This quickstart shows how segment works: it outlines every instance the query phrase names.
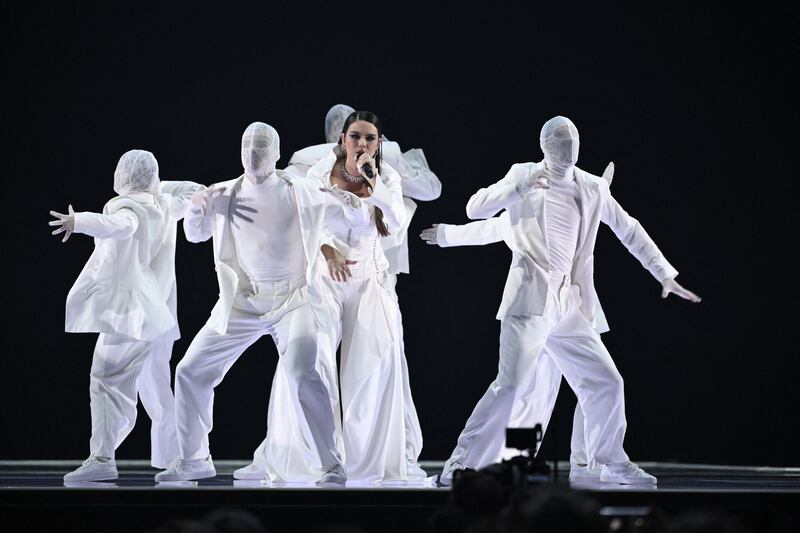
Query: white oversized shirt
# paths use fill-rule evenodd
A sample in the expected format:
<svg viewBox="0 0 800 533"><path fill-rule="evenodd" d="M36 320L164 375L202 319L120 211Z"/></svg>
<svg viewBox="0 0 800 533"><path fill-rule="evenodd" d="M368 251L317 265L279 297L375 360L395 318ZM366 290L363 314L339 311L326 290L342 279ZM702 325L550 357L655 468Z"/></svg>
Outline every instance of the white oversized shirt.
<svg viewBox="0 0 800 533"><path fill-rule="evenodd" d="M239 265L252 282L266 282L294 278L305 271L305 258L296 200L290 185L273 173L262 184L253 184L247 177L243 180L240 194L235 200L238 213L228 213L232 217L231 226Z"/></svg>
<svg viewBox="0 0 800 533"><path fill-rule="evenodd" d="M574 179L549 179L550 188L546 190L545 210L549 271L568 274L572 271L573 263L576 252L581 220L578 202L579 193Z"/></svg>

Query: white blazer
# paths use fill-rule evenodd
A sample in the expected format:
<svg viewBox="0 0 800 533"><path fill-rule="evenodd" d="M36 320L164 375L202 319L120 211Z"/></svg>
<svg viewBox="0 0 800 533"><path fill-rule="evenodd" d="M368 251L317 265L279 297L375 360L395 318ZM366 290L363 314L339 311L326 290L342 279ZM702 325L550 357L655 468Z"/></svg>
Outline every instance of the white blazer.
<svg viewBox="0 0 800 533"><path fill-rule="evenodd" d="M94 332L126 336L134 339L146 341L162 337L173 341L180 337L177 319L177 294L174 264L177 222L183 217L190 204L191 195L204 187L195 183L165 181L160 184L158 194L136 193L113 198L104 207L102 215L88 212L75 213L75 232L88 234L95 237L95 249L69 293L66 304L65 332Z"/></svg>
<svg viewBox="0 0 800 533"><path fill-rule="evenodd" d="M395 232L407 225L407 215L403 201L400 176L389 164L381 163L381 172L375 175L375 186L370 196L362 199L363 203L373 205L380 208L383 213L384 220L390 232ZM327 155L310 169L307 174L307 178L319 185L327 186L329 182L329 177L337 158L331 150Z"/></svg>
<svg viewBox="0 0 800 533"><path fill-rule="evenodd" d="M380 241L389 264L389 272L393 274L410 272L407 236L411 220L416 210L416 204L412 199L423 201L435 200L440 196L442 185L437 176L429 168L422 149L411 149L403 154L397 142L385 140L382 143L382 160L399 174L404 207L406 212L405 223ZM304 177L313 166L330 154L336 143L329 143L306 147L294 153L285 171Z"/></svg>
<svg viewBox="0 0 800 533"><path fill-rule="evenodd" d="M541 169L544 163L516 163L502 180L473 194L467 205L467 213L470 218L490 218L485 221L461 226L439 225L436 238L441 247L504 241L512 251L512 261L497 319L507 316L539 316L543 314L549 277L548 252L545 210L547 189L537 189L520 195L520 187L531 173ZM581 225L571 274L572 282L580 288L581 310L598 332L608 331L608 325L595 290L593 279L593 252L600 222L607 224L626 247L659 282L678 274L640 224L621 207L611 195L608 182L604 179L576 168L574 174L580 197ZM492 218L499 210L506 210L498 217Z"/></svg>
<svg viewBox="0 0 800 533"><path fill-rule="evenodd" d="M231 201L239 194L244 176L235 179L219 183L217 187L225 187L225 191L212 201L205 216L195 207L189 210L184 223L186 238L191 242L203 242L213 237L214 258L220 292L218 301L214 307L206 325L221 334L225 334L239 283L249 283L239 264L234 245L229 212ZM320 271L318 264L321 260L320 246L328 242L322 231L326 199L318 190L320 184L278 169L277 176L291 187L296 199L306 264L305 274L310 302L320 327L327 324L327 314L321 300L316 279Z"/></svg>

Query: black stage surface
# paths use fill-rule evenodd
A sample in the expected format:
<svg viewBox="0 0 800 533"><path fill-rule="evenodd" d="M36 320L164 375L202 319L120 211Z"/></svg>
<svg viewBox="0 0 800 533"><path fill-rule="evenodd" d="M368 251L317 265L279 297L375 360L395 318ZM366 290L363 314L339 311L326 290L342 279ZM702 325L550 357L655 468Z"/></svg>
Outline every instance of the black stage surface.
<svg viewBox="0 0 800 533"><path fill-rule="evenodd" d="M216 508L243 508L260 516L268 526L282 525L276 531L312 531L321 524L345 523L358 524L366 531L421 531L432 513L448 502L450 488L420 485L317 487L312 485L270 486L257 481L241 481L232 479L232 470L246 464L242 461L215 461L219 475L209 480L157 485L152 480L156 471L145 461L117 461L121 479L114 482L90 482L64 487L62 474L80 465L77 461L0 461L0 528L4 531L151 531L166 520L197 518ZM735 515L756 531L800 531L800 468L747 467L643 462L641 466L658 477L658 487L634 487L604 484L573 484L572 488L594 497L602 506L604 516L622 518L624 524L632 524L636 516L656 511L670 516L689 511L715 510ZM569 465L560 462L557 484L566 484ZM422 462L432 476L441 468L441 462Z"/></svg>

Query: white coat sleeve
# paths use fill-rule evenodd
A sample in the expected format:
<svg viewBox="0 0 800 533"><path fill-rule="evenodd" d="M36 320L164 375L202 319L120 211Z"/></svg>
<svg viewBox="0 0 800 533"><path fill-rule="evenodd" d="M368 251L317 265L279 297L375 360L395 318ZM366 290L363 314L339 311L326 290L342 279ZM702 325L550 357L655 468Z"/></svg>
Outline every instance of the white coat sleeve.
<svg viewBox="0 0 800 533"><path fill-rule="evenodd" d="M111 214L102 214L90 212L83 212L75 213L75 217L74 232L88 235L96 238L121 240L130 238L134 235L138 227L139 221L137 216L133 210L126 208L122 208Z"/></svg>
<svg viewBox="0 0 800 533"><path fill-rule="evenodd" d="M306 177L308 170L312 167L308 165L303 163L290 163L285 169L285 171L295 176Z"/></svg>
<svg viewBox="0 0 800 533"><path fill-rule="evenodd" d="M498 217L494 217L489 219L474 222L462 225L441 224L437 226L436 236L437 244L441 247L447 247L477 245L484 245L502 241L501 228L502 220Z"/></svg>
<svg viewBox="0 0 800 533"><path fill-rule="evenodd" d="M405 222L407 214L403 199L400 176L394 170L387 170L384 177L379 174L375 175L375 186L370 196L364 199L364 201L380 208L383 213L387 223L390 228L401 228Z"/></svg>
<svg viewBox="0 0 800 533"><path fill-rule="evenodd" d="M472 219L487 219L492 217L500 211L524 199L524 195L521 191L520 187L528 172L527 166L519 164L514 164L504 178L488 187L480 189L469 200L466 207L467 216Z"/></svg>
<svg viewBox="0 0 800 533"><path fill-rule="evenodd" d="M422 201L431 201L437 199L441 194L442 185L436 174L431 171L421 149L411 149L401 155L400 162L400 168L397 170L401 177L401 186L403 196Z"/></svg>
<svg viewBox="0 0 800 533"><path fill-rule="evenodd" d="M678 272L666 259L652 239L638 221L627 213L612 196L605 185L603 206L601 214L601 220L610 227L617 237L625 246L628 250L657 281L662 282L667 279L677 276Z"/></svg>
<svg viewBox="0 0 800 533"><path fill-rule="evenodd" d="M171 195L172 199L170 206L170 213L174 220L179 220L183 218L188 214L188 210L192 207L191 198L193 194L207 187L191 181L161 181L160 186L160 192Z"/></svg>

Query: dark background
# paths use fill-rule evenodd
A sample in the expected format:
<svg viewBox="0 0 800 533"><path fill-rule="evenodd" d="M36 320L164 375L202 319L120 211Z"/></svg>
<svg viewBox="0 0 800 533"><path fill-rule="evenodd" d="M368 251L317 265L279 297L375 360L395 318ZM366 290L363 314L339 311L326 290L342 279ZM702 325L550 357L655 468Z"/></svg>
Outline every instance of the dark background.
<svg viewBox="0 0 800 533"><path fill-rule="evenodd" d="M629 428L625 447L634 460L669 460L724 464L797 465L797 266L791 258L795 242L797 91L788 83L797 73L797 8L671 7L563 7L491 5L480 11L428 6L332 3L275 8L266 3L153 8L142 5L45 7L14 1L2 6L4 80L3 85L3 341L0 395L1 459L85 458L89 434L88 375L95 336L63 333L64 300L93 246L88 237L76 234L65 245L49 234L47 210L99 210L111 196L116 160L129 148L146 148L156 153L163 179L193 179L207 184L240 174L239 141L246 124L260 119L279 129L284 166L294 150L323 141L323 117L330 105L341 102L379 114L387 136L405 148L422 147L444 186L441 199L420 205L410 231L412 273L398 282L411 382L425 438L422 459L447 458L470 411L496 373L499 323L495 318L511 253L501 244L478 248L442 249L427 246L416 236L433 222L465 222L464 204L475 190L501 178L513 162L539 160L538 133L543 121L559 113L572 118L581 133L580 167L599 174L611 159L617 164L613 195L640 221L681 274L677 280L704 298L700 305L659 297L660 287L607 229L600 229L595 255L596 285L613 331L603 336L625 380ZM267 337L245 353L217 390L212 449L215 458L247 458L262 438L276 351ZM217 295L210 243L188 245L181 234L176 258L182 339L175 344L173 366L205 321ZM564 385L556 414L559 456L566 458L574 397ZM116 454L120 458L148 457L148 419L140 412L140 422Z"/></svg>

